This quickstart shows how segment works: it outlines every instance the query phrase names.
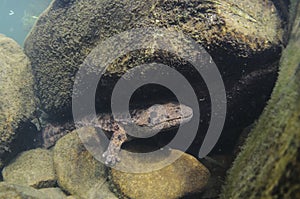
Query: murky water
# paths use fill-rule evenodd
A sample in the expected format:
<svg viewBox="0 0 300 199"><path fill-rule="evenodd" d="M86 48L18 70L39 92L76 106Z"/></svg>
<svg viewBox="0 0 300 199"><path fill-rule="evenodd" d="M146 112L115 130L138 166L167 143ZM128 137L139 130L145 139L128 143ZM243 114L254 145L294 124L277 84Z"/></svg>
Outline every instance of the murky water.
<svg viewBox="0 0 300 199"><path fill-rule="evenodd" d="M0 33L12 38L16 41L21 45L23 45L24 40L29 31L39 15L46 7L50 4L51 0L0 0Z"/></svg>

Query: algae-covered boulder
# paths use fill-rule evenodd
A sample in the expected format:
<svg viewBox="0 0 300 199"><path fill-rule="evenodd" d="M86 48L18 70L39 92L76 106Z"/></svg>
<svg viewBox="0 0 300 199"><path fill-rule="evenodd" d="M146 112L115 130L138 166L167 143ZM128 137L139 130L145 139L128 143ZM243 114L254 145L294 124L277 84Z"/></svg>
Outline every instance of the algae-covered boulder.
<svg viewBox="0 0 300 199"><path fill-rule="evenodd" d="M246 141L242 151L238 156L229 172L223 191L221 198L299 198L300 196L300 126L300 25L300 2L295 0L291 5L291 10L290 23L292 30L288 46L284 50L280 63L279 77L268 105L259 119L255 127Z"/></svg>
<svg viewBox="0 0 300 199"><path fill-rule="evenodd" d="M3 167L4 161L9 154L14 151L12 144L19 135L25 133L24 128L24 123L30 119L35 109L35 103L33 89L33 78L29 60L23 52L21 47L13 40L2 35L0 35L0 97L1 95L0 102L0 168ZM17 150L21 148L19 145Z"/></svg>
<svg viewBox="0 0 300 199"><path fill-rule="evenodd" d="M79 137L76 130L61 138L57 143L54 148L54 164L59 186L64 190L72 194L81 198L91 198L95 195L99 196L98 198L103 197L101 190L101 186L105 184L106 180L106 167L102 163L98 161L86 150ZM78 130L85 131L86 133L95 131L94 128L83 128ZM97 187L99 189L92 189Z"/></svg>
<svg viewBox="0 0 300 199"><path fill-rule="evenodd" d="M278 58L284 30L283 23L277 10L271 0L263 2L257 0L248 2L228 0L224 1L215 0L209 1L194 0L190 1L176 1L170 0L166 1L116 0L112 1L104 0L98 1L94 0L90 1L78 0L71 1L55 0L50 6L39 18L25 42L24 49L31 61L37 84L37 92L44 110L48 113L59 117L70 114L72 90L74 81L74 77L80 65L89 53L102 41L118 33L135 28L145 28L149 27L162 28L181 31L205 47L217 62L223 62L219 66L222 74L225 78L230 77L229 87L237 82L241 75L245 76L249 73L261 68L261 64L270 63ZM190 70L185 62L172 54L159 51L142 49L138 52L132 52L122 56L114 62L106 74L122 73L135 65L151 62L157 62ZM122 42L112 44L116 51L122 47ZM182 50L180 45L172 44L175 52ZM243 58L252 60L256 63L251 65ZM149 40L149 48L155 49ZM107 50L107 54L112 53ZM238 64L234 65L238 59ZM266 87L271 84L266 83Z"/></svg>
<svg viewBox="0 0 300 199"><path fill-rule="evenodd" d="M56 182L56 176L54 170L53 163L53 159L52 152L48 150L42 149L32 149L34 150L27 151L20 154L7 166L3 169L2 173L4 181L11 183L16 184L31 186L35 188L44 188L51 187L55 186Z"/></svg>
<svg viewBox="0 0 300 199"><path fill-rule="evenodd" d="M167 159L176 156L181 155L178 159L169 165L161 168L161 169L143 173L136 173L126 172L115 169L111 169L109 178L112 184L113 189L118 190L118 194L121 198L125 196L131 198L143 198L147 199L156 198L166 199L179 198L188 195L199 194L204 188L208 181L210 174L207 168L200 163L197 159L192 156L177 150L170 150L169 152L161 156L157 157L148 158L141 156L138 158L134 158L130 156L122 156L122 161L119 163L120 167L129 168L138 171L146 170L147 171L152 168L157 168L159 165L164 163L163 159Z"/></svg>

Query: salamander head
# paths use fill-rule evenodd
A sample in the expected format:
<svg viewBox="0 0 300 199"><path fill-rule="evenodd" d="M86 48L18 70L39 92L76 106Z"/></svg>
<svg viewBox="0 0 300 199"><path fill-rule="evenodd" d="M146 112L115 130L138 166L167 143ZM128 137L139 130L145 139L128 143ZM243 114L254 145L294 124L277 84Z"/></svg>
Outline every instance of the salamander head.
<svg viewBox="0 0 300 199"><path fill-rule="evenodd" d="M165 104L157 104L152 106L145 110L138 112L137 115L135 123L140 126L144 126L148 127L152 129L156 129L167 130L171 128L179 126L181 124L188 123L186 122L190 121L193 116L193 110L189 107L185 105L181 104L171 103L167 103Z"/></svg>

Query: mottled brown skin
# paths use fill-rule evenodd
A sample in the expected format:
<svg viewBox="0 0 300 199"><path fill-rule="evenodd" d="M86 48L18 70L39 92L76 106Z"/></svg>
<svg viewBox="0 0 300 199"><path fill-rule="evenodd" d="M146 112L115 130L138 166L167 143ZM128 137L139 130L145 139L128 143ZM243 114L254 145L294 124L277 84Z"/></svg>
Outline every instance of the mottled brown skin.
<svg viewBox="0 0 300 199"><path fill-rule="evenodd" d="M142 138L150 137L161 131L165 131L177 127L181 124L188 122L193 117L193 112L191 108L187 106L174 103L167 103L165 104L157 104L145 109L134 110L130 112L131 116L124 114L116 114L115 117L111 114L100 114L95 117L86 117L76 123L76 127L91 126L102 129L103 131L112 132L109 145L107 149L103 154L106 164L113 165L120 160L118 155L123 143L135 137L144 137ZM45 127L42 133L42 137L43 147L48 148L54 145L57 140L69 132L75 129L74 124L66 123L65 125L57 126L50 124ZM129 136L128 133L132 133Z"/></svg>

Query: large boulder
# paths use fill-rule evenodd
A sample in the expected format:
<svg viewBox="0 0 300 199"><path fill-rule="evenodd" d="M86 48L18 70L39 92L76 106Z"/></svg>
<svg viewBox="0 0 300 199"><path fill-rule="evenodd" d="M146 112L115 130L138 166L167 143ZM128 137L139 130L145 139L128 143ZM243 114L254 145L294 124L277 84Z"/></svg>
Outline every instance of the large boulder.
<svg viewBox="0 0 300 199"><path fill-rule="evenodd" d="M0 168L2 167L7 159L18 151L22 150L24 145L20 144L18 147L14 143L18 140L25 141L30 139L31 135L27 134L35 131L25 124L32 116L35 109L35 100L33 88L33 78L29 60L23 52L21 47L13 40L0 34L0 97L1 95L0 102Z"/></svg>
<svg viewBox="0 0 300 199"><path fill-rule="evenodd" d="M112 36L123 31L139 28L154 27L169 30L179 30L203 46L213 57L218 65L229 91L234 87L241 77L250 78L246 75L251 73L250 77L255 76L251 72L260 70L264 72L256 74L261 79L268 79L262 92L267 96L275 76L276 66L266 69L264 64L270 64L278 59L283 38L284 28L280 15L271 0L263 3L259 0L248 2L228 0L221 2L217 0L203 2L199 0L187 1L137 1L106 0L96 1L73 0L71 1L55 0L39 18L26 40L24 45L25 51L31 61L37 84L37 92L44 110L57 118L71 115L71 100L74 77L79 67L87 56L99 43ZM187 63L175 56L168 53L149 50L141 50L137 52L128 53L114 62L106 74L113 74L124 73L127 69L139 64L151 62L158 62L190 70ZM180 45L173 44L174 52L183 50ZM112 44L116 50L122 48L122 42ZM198 91L205 90L205 86L198 84ZM99 97L108 97L103 92ZM150 39L149 48L153 46ZM204 102L209 103L208 97ZM247 84L244 81L239 84ZM107 54L112 53L107 50ZM104 104L102 108L108 105Z"/></svg>
<svg viewBox="0 0 300 199"><path fill-rule="evenodd" d="M278 79L270 100L259 120L251 133L229 172L221 197L225 199L230 198L299 198L300 196L300 136L300 39L300 5L299 1L295 0L291 3L290 25L292 28L289 44L283 53L280 63L280 70Z"/></svg>

